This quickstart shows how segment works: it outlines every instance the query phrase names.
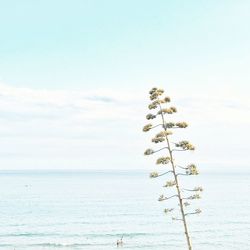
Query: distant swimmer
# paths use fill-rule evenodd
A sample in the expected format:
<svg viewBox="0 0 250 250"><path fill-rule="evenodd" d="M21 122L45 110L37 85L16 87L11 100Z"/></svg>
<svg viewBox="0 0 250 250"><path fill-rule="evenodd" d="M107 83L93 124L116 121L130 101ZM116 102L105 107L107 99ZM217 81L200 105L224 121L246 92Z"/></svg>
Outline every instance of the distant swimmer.
<svg viewBox="0 0 250 250"><path fill-rule="evenodd" d="M120 240L117 240L117 247L123 246L123 235Z"/></svg>

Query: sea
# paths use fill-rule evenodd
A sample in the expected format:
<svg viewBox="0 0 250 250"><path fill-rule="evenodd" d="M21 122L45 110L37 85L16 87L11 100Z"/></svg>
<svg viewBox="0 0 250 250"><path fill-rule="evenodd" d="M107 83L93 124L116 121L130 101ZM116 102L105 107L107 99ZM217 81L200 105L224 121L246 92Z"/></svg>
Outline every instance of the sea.
<svg viewBox="0 0 250 250"><path fill-rule="evenodd" d="M182 221L178 220L172 220L173 217L179 218L179 207L176 197L159 203L158 199L161 194L169 196L175 192L172 188L167 189L163 187L166 181L172 178L167 175L154 179L149 179L149 171L139 170L66 170L19 170L17 171L0 171L0 249L7 250L48 250L63 249L104 250L120 249L147 250L183 250L187 249ZM250 172L236 172L218 173L211 171L202 173L198 176L179 176L184 193L182 197L189 197L192 192L184 190L197 186L203 186L202 199L191 201L187 213L191 213L199 207L203 213L196 215L187 215L188 228L194 250L250 250ZM164 208L174 208L173 212L169 214L164 213ZM123 246L117 247L116 241L123 238Z"/></svg>

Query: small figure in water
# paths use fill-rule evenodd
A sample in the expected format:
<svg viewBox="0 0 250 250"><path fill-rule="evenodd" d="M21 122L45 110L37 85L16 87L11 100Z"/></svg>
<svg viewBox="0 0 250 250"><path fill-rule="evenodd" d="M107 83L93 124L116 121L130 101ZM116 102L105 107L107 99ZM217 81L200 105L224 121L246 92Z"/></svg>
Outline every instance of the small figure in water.
<svg viewBox="0 0 250 250"><path fill-rule="evenodd" d="M122 246L123 246L123 235L120 240L117 240L117 247Z"/></svg>

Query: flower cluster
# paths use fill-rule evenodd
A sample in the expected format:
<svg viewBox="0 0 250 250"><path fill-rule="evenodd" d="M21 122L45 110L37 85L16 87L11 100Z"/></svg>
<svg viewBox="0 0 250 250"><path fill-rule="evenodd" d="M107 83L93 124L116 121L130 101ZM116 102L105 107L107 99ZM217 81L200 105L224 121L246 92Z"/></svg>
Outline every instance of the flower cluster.
<svg viewBox="0 0 250 250"><path fill-rule="evenodd" d="M153 88L149 91L150 97L150 99L153 100L157 99L158 97L164 93L164 90L163 89Z"/></svg>
<svg viewBox="0 0 250 250"><path fill-rule="evenodd" d="M150 130L151 128L152 130L153 125L152 124L148 124L143 127L143 132L146 132Z"/></svg>
<svg viewBox="0 0 250 250"><path fill-rule="evenodd" d="M164 195L160 195L160 198L159 196L158 201L162 201L166 200L166 197Z"/></svg>
<svg viewBox="0 0 250 250"><path fill-rule="evenodd" d="M151 172L150 174L150 178L155 178L159 176L158 172Z"/></svg>
<svg viewBox="0 0 250 250"><path fill-rule="evenodd" d="M170 102L170 98L168 97L163 98L165 99L159 99L154 101L148 105L148 107L151 111L151 109L156 109L160 104L164 104L165 103Z"/></svg>
<svg viewBox="0 0 250 250"><path fill-rule="evenodd" d="M169 128L173 128L175 125L175 123L171 122L167 122L169 123L165 123L163 126L165 129Z"/></svg>
<svg viewBox="0 0 250 250"><path fill-rule="evenodd" d="M168 164L170 160L170 157L161 157L157 159L156 164Z"/></svg>
<svg viewBox="0 0 250 250"><path fill-rule="evenodd" d="M165 185L163 186L166 187L172 187L176 185L176 182L174 181L167 181Z"/></svg>
<svg viewBox="0 0 250 250"><path fill-rule="evenodd" d="M201 209L196 209L195 212L196 214L200 214L202 212Z"/></svg>
<svg viewBox="0 0 250 250"><path fill-rule="evenodd" d="M176 148L177 147L180 147L184 150L195 150L195 148L190 142L186 141L180 141L179 143L175 143Z"/></svg>
<svg viewBox="0 0 250 250"><path fill-rule="evenodd" d="M200 192L198 191L203 192L203 188L200 186L198 187L196 187L192 190L198 192Z"/></svg>
<svg viewBox="0 0 250 250"><path fill-rule="evenodd" d="M189 175L198 175L199 173L196 166L197 165L191 164L187 166L186 170L186 174Z"/></svg>
<svg viewBox="0 0 250 250"><path fill-rule="evenodd" d="M155 152L151 149L147 149L144 153L144 155L150 155L154 153Z"/></svg>
<svg viewBox="0 0 250 250"><path fill-rule="evenodd" d="M152 142L157 143L165 141L166 140L162 137L154 137L156 138L152 138Z"/></svg>
<svg viewBox="0 0 250 250"><path fill-rule="evenodd" d="M173 211L175 209L172 208L170 209L164 209L164 213L166 213L166 214Z"/></svg>
<svg viewBox="0 0 250 250"><path fill-rule="evenodd" d="M185 128L189 125L185 122L179 122L175 124L178 128Z"/></svg>
<svg viewBox="0 0 250 250"><path fill-rule="evenodd" d="M169 107L171 108L160 109L162 110L158 111L157 115L158 113L159 115L162 114L167 114L165 113L170 114L172 114L177 112L177 109L174 107Z"/></svg>
<svg viewBox="0 0 250 250"><path fill-rule="evenodd" d="M170 97L166 97L163 99L165 103L167 103L171 101Z"/></svg>
<svg viewBox="0 0 250 250"><path fill-rule="evenodd" d="M165 129L172 128L184 128L188 127L188 124L185 122L178 122L176 123L170 122L163 124L163 128Z"/></svg>
<svg viewBox="0 0 250 250"><path fill-rule="evenodd" d="M156 115L151 114L147 114L146 117L147 120L150 120L156 118Z"/></svg>
<svg viewBox="0 0 250 250"><path fill-rule="evenodd" d="M156 86L155 88L154 86L149 92L150 95L154 94L157 90Z"/></svg>
<svg viewBox="0 0 250 250"><path fill-rule="evenodd" d="M163 131L159 132L156 136L156 138L166 137L166 136L174 134L171 132L173 131Z"/></svg>
<svg viewBox="0 0 250 250"><path fill-rule="evenodd" d="M194 195L188 197L187 199L193 200L194 199L200 199L202 197L198 194L194 194Z"/></svg>
<svg viewBox="0 0 250 250"><path fill-rule="evenodd" d="M151 103L148 105L149 110L150 109L156 109L158 106L159 102L157 101L155 101Z"/></svg>

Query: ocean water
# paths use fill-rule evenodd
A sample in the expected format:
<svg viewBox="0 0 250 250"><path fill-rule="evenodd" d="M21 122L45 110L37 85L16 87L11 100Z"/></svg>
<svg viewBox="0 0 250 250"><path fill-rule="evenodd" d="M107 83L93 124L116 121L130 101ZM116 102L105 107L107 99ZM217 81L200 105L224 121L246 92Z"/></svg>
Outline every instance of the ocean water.
<svg viewBox="0 0 250 250"><path fill-rule="evenodd" d="M159 250L166 249L172 250L179 249L186 249L183 227L180 221L172 221L170 216L163 213L165 207L173 206L177 201L173 199L168 202L157 202L159 194L173 192L170 190L166 191L161 187L168 178L148 179L148 172L142 171L0 171L0 249L9 250L71 249L102 250L117 249L116 240L123 236L124 245L123 249ZM250 250L250 173L229 173L225 174L203 173L197 177L183 177L182 183L189 188L201 184L205 189L201 200L193 202L190 210L200 207L203 211L200 215L188 216L189 229L194 250Z"/></svg>

